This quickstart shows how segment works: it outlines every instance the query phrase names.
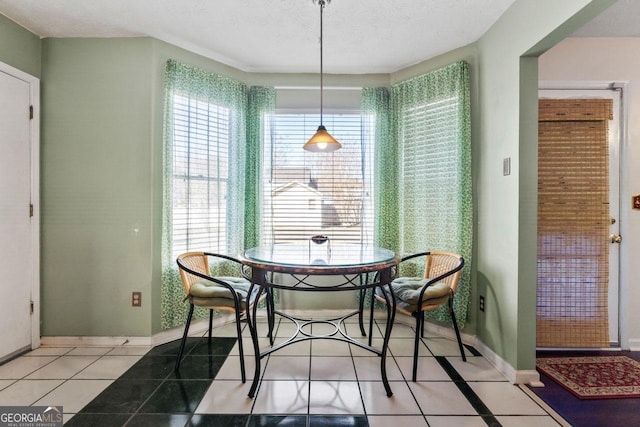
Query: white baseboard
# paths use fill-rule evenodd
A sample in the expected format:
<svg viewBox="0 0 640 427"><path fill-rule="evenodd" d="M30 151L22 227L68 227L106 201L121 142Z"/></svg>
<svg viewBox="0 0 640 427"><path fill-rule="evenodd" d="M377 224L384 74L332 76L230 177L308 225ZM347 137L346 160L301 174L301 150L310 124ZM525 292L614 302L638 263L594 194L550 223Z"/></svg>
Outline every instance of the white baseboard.
<svg viewBox="0 0 640 427"><path fill-rule="evenodd" d="M628 340L629 350L632 351L640 351L640 339L630 339Z"/></svg>
<svg viewBox="0 0 640 427"><path fill-rule="evenodd" d="M179 327L157 333L149 337L89 337L55 336L41 338L41 347L103 347L126 346L141 346L150 347L166 343L181 338L184 329ZM513 384L528 384L532 386L542 386L539 374L536 370L516 370L507 362L494 352L474 335L460 333L463 343L473 346ZM312 312L308 310L285 310L288 315L309 318L337 318L353 310L316 310ZM425 332L455 340L455 333L453 327L425 322ZM190 327L189 336L205 334L208 329L208 319L193 321ZM214 319L213 326L218 327L234 321L233 314L224 314ZM395 321L410 326L414 327L415 321L412 317L398 313ZM640 350L640 340L630 341L629 343L632 349ZM387 312L376 312L375 319L383 319ZM365 310L365 322L368 322L368 310ZM357 314L351 318L357 321Z"/></svg>
<svg viewBox="0 0 640 427"><path fill-rule="evenodd" d="M488 347L474 335L461 333L461 338L464 344L472 345L479 352L500 372L513 384L527 384L533 387L540 387L544 385L540 380L540 374L535 370L517 370ZM451 339L456 341L455 331L451 326L445 325L441 325L428 322L425 325L425 332L431 333ZM396 320L413 327L415 321L412 317L404 315L396 316Z"/></svg>
<svg viewBox="0 0 640 427"><path fill-rule="evenodd" d="M512 384L528 384L535 387L542 386L539 373L535 370L517 370L510 364L488 347L482 342L482 341L477 340L474 347L508 379Z"/></svg>
<svg viewBox="0 0 640 427"><path fill-rule="evenodd" d="M109 337L99 336L49 336L41 337L40 346L45 347L104 347L127 346L138 346L149 347L163 344L174 340L181 339L184 331L184 327L177 327L146 337L120 336ZM189 330L189 336L196 336L205 334L208 329L208 319L201 319L191 323ZM213 319L213 327L216 328L235 321L234 314L222 313ZM258 321L266 318L262 313L258 313Z"/></svg>
<svg viewBox="0 0 640 427"><path fill-rule="evenodd" d="M448 338L457 342L457 338L455 334L455 331L452 326L435 324L434 323L426 322L425 325L425 332L430 334L434 334L440 336ZM463 332L460 333L462 342L471 346L476 347L477 337L474 335L467 334ZM414 327L415 320L409 316L405 316L407 321L411 321L410 325Z"/></svg>
<svg viewBox="0 0 640 427"><path fill-rule="evenodd" d="M41 347L108 347L129 345L130 342L135 341L135 346L151 346L151 337L129 337L119 336L109 337L77 336L42 336L40 342Z"/></svg>
<svg viewBox="0 0 640 427"><path fill-rule="evenodd" d="M148 337L127 337L123 336L113 337L57 336L41 337L41 347L104 347L127 346L135 346L150 347L166 343L177 339L181 339L184 331L184 326L163 331ZM189 336L192 336L206 333L208 329L208 319L204 319L191 322L189 330ZM223 314L213 319L213 327L215 328L234 321L233 315Z"/></svg>

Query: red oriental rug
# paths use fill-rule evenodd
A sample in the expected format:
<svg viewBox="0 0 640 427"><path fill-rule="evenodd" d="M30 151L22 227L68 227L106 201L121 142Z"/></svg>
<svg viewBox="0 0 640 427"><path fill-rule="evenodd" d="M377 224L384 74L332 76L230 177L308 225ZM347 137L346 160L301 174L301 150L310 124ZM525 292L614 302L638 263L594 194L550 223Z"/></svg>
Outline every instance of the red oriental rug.
<svg viewBox="0 0 640 427"><path fill-rule="evenodd" d="M538 358L536 362L537 369L551 378L580 399L631 398L640 397L640 362L625 356L586 356L584 357L558 357Z"/></svg>

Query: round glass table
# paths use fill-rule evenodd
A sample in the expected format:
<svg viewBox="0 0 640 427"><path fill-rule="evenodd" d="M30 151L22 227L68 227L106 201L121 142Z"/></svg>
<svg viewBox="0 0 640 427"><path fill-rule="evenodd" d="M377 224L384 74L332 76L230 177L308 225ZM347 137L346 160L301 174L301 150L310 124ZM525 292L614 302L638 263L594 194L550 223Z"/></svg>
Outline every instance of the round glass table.
<svg viewBox="0 0 640 427"><path fill-rule="evenodd" d="M393 251L368 245L350 244L332 244L328 241L321 244L316 244L312 242L308 244L279 244L260 246L246 250L240 258L245 265L277 272L296 274L332 275L355 274L374 272L397 265L396 257Z"/></svg>
<svg viewBox="0 0 640 427"><path fill-rule="evenodd" d="M350 343L380 356L381 360L381 376L387 396L392 395L386 373L386 356L395 314L395 300L390 284L396 274L399 259L393 251L369 245L334 243L327 240L318 242L265 245L246 250L239 258L243 265L243 274L251 283L250 296L256 286L260 288L259 292L267 292L267 309L271 347L264 350L259 349L257 329L257 305L253 306L252 312L247 311L247 321L253 342L255 357L255 368L254 379L248 395L253 398L257 388L261 371L260 360L269 354L294 343L312 339L331 339ZM312 319L297 317L276 310L273 301L273 289L292 291L321 292L350 291L360 291L359 309L337 318L327 319ZM382 295L391 295L386 304L387 314L383 343L381 348L373 347L351 337L346 331L345 320L358 314L361 334L366 335L363 326L364 290L386 286L390 292L381 292ZM276 345L273 344L272 332L275 314L287 319L297 326L296 331L290 338ZM333 328L331 333L319 335L310 334L308 326L315 323L331 324ZM324 280L321 285L316 281L310 279L314 276L332 276L328 284Z"/></svg>

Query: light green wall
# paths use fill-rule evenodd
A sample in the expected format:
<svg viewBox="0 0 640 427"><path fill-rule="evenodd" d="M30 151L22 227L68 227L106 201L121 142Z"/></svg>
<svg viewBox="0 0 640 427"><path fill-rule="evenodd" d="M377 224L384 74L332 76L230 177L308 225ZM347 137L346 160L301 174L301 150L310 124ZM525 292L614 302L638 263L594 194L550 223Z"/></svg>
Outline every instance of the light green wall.
<svg viewBox="0 0 640 427"><path fill-rule="evenodd" d="M150 336L151 320L149 298L151 290L152 206L151 109L153 92L149 77L151 70L151 39L43 39L41 179L41 229L42 335L101 336ZM142 308L131 308L131 291L143 292Z"/></svg>
<svg viewBox="0 0 640 427"><path fill-rule="evenodd" d="M171 57L232 78L244 79L244 73L162 42L149 38L101 39L53 39L43 40L42 189L42 336L149 336L160 331L160 248L162 192L162 157L164 74L166 60ZM131 307L132 291L142 291L142 308Z"/></svg>
<svg viewBox="0 0 640 427"><path fill-rule="evenodd" d="M16 24L4 16L0 14L0 61L12 66L31 75L39 78L41 74L41 43L40 38L32 33Z"/></svg>
<svg viewBox="0 0 640 427"><path fill-rule="evenodd" d="M612 4L614 0L568 0L561 2L553 0L517 0L512 6L478 42L479 55L480 119L480 144L479 157L476 161L478 177L477 186L478 218L477 249L477 292L486 297L486 311L477 315L477 334L480 340L517 370L530 370L535 368L535 326L537 179L537 55L559 41L577 27ZM503 158L511 157L511 176L503 176Z"/></svg>

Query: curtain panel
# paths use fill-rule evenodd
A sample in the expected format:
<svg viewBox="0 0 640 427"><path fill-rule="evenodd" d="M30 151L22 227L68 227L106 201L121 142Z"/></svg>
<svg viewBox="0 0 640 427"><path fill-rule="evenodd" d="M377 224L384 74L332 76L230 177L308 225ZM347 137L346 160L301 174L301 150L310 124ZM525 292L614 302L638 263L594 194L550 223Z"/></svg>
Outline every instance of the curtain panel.
<svg viewBox="0 0 640 427"><path fill-rule="evenodd" d="M378 244L390 248L403 255L429 250L449 251L461 254L466 262L455 297L455 313L459 323L464 325L468 316L471 290L472 216L471 145L469 70L467 63L462 61L394 85L388 94L384 88L362 90L363 111L376 121L376 176L375 189L377 221L376 228ZM445 308L426 312L425 317L442 322L451 323ZM422 275L423 265L410 265L400 273L406 275Z"/></svg>
<svg viewBox="0 0 640 427"><path fill-rule="evenodd" d="M384 247L398 252L400 248L399 231L398 166L399 152L390 132L390 94L388 88L363 88L361 95L361 107L365 131L365 137L373 140L374 152L373 200L374 208L374 241L377 246Z"/></svg>
<svg viewBox="0 0 640 427"><path fill-rule="evenodd" d="M223 245L227 254L235 256L243 246L245 214L245 183L247 115L247 88L243 83L191 66L169 59L166 65L165 92L163 180L162 239L161 245L162 265L161 306L161 328L166 329L184 325L188 310L188 306L175 259L173 236L174 218L173 214L174 188L175 143L177 139L174 110L177 99L186 100L189 106L197 104L199 109L202 104L209 105L212 110L219 106L228 112L228 123L224 124L226 134L222 135L228 144L227 163L221 167L225 174L226 196L226 213L223 225L227 231ZM199 122L187 125L206 133L202 128L212 124ZM207 315L207 310L196 308L195 316L202 317ZM187 246L188 250L203 250L203 248L191 248ZM228 266L221 265L219 269L226 270Z"/></svg>
<svg viewBox="0 0 640 427"><path fill-rule="evenodd" d="M259 245L261 241L260 229L263 218L261 214L262 182L262 165L263 153L265 145L266 131L274 128L268 124L275 111L276 90L272 87L264 87L254 86L249 89L247 128L247 155L246 178L246 192L244 247L249 248Z"/></svg>

